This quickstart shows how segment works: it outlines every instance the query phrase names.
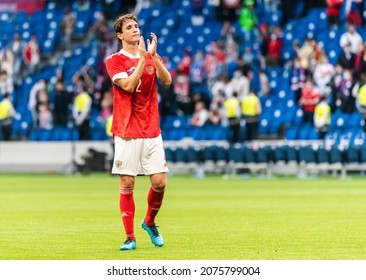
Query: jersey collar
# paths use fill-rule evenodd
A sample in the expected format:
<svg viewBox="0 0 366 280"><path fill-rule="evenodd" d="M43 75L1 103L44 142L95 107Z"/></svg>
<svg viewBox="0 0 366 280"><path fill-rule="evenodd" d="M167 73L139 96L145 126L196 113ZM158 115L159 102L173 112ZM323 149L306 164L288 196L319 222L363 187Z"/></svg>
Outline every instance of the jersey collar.
<svg viewBox="0 0 366 280"><path fill-rule="evenodd" d="M140 58L140 54L138 51L136 56L135 56L130 53L129 53L123 49L121 49L119 53L124 55L132 59Z"/></svg>

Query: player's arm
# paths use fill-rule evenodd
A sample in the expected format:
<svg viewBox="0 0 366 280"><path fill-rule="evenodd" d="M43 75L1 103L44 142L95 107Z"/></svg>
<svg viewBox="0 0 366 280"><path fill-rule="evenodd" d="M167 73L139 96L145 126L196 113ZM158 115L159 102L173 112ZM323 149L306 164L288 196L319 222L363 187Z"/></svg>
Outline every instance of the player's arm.
<svg viewBox="0 0 366 280"><path fill-rule="evenodd" d="M157 76L160 82L165 86L170 86L172 82L172 80L171 76L169 72L164 65L158 55L156 51L157 47L157 38L155 34L151 32L151 37L152 39L151 44L149 39L147 40L148 46L148 50L151 55L155 65L157 73Z"/></svg>
<svg viewBox="0 0 366 280"><path fill-rule="evenodd" d="M115 80L114 83L125 91L131 93L133 93L137 86L142 75L145 65L146 57L146 53L144 41L143 37L142 36L140 37L139 48L140 58L138 63L134 71L131 75L126 78L120 78Z"/></svg>

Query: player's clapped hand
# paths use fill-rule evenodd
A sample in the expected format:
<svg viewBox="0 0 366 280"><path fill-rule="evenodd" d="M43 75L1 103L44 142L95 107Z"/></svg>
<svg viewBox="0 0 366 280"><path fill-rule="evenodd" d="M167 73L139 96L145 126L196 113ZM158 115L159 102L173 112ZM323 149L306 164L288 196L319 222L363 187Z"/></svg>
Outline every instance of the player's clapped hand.
<svg viewBox="0 0 366 280"><path fill-rule="evenodd" d="M140 58L146 58L146 53L145 44L143 36L140 36L139 44L138 49L140 54Z"/></svg>
<svg viewBox="0 0 366 280"><path fill-rule="evenodd" d="M156 55L157 43L157 36L153 33L151 31L151 40L152 38L151 43L149 39L147 39L148 48L148 52L153 56Z"/></svg>

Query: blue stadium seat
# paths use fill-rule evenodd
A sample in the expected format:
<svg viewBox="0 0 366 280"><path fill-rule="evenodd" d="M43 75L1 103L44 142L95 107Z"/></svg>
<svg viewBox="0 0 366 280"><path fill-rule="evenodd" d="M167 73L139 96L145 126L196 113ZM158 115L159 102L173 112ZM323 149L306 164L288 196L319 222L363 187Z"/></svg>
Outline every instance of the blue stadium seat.
<svg viewBox="0 0 366 280"><path fill-rule="evenodd" d="M300 162L304 162L306 164L315 164L317 161L316 155L315 151L312 146L308 145L304 146L301 146L299 149L299 160Z"/></svg>
<svg viewBox="0 0 366 280"><path fill-rule="evenodd" d="M310 132L311 132L312 128L313 127L309 124L304 124L300 126L298 135L298 139L301 140L308 140Z"/></svg>
<svg viewBox="0 0 366 280"><path fill-rule="evenodd" d="M181 140L187 136L187 130L184 128L172 128L168 133L168 140L176 141Z"/></svg>
<svg viewBox="0 0 366 280"><path fill-rule="evenodd" d="M349 164L359 164L360 162L360 146L350 146L345 152L345 161Z"/></svg>
<svg viewBox="0 0 366 280"><path fill-rule="evenodd" d="M316 152L317 159L317 163L319 164L328 164L329 162L329 151L324 147L326 146L321 146L319 147L318 148Z"/></svg>
<svg viewBox="0 0 366 280"><path fill-rule="evenodd" d="M177 149L170 147L166 147L165 150L165 157L167 162L170 163L174 163L175 161L175 150Z"/></svg>
<svg viewBox="0 0 366 280"><path fill-rule="evenodd" d="M288 140L294 140L298 139L298 127L296 126L291 126L293 127L289 127L286 131L285 134L285 138Z"/></svg>

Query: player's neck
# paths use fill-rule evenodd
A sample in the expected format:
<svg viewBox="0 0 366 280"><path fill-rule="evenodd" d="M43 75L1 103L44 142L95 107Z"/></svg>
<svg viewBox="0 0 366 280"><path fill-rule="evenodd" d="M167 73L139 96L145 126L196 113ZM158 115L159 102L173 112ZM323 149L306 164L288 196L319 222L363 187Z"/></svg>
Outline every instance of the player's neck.
<svg viewBox="0 0 366 280"><path fill-rule="evenodd" d="M123 50L132 55L133 56L137 56L138 52L138 44L134 43L135 44L130 44L126 43L124 44L123 45Z"/></svg>

